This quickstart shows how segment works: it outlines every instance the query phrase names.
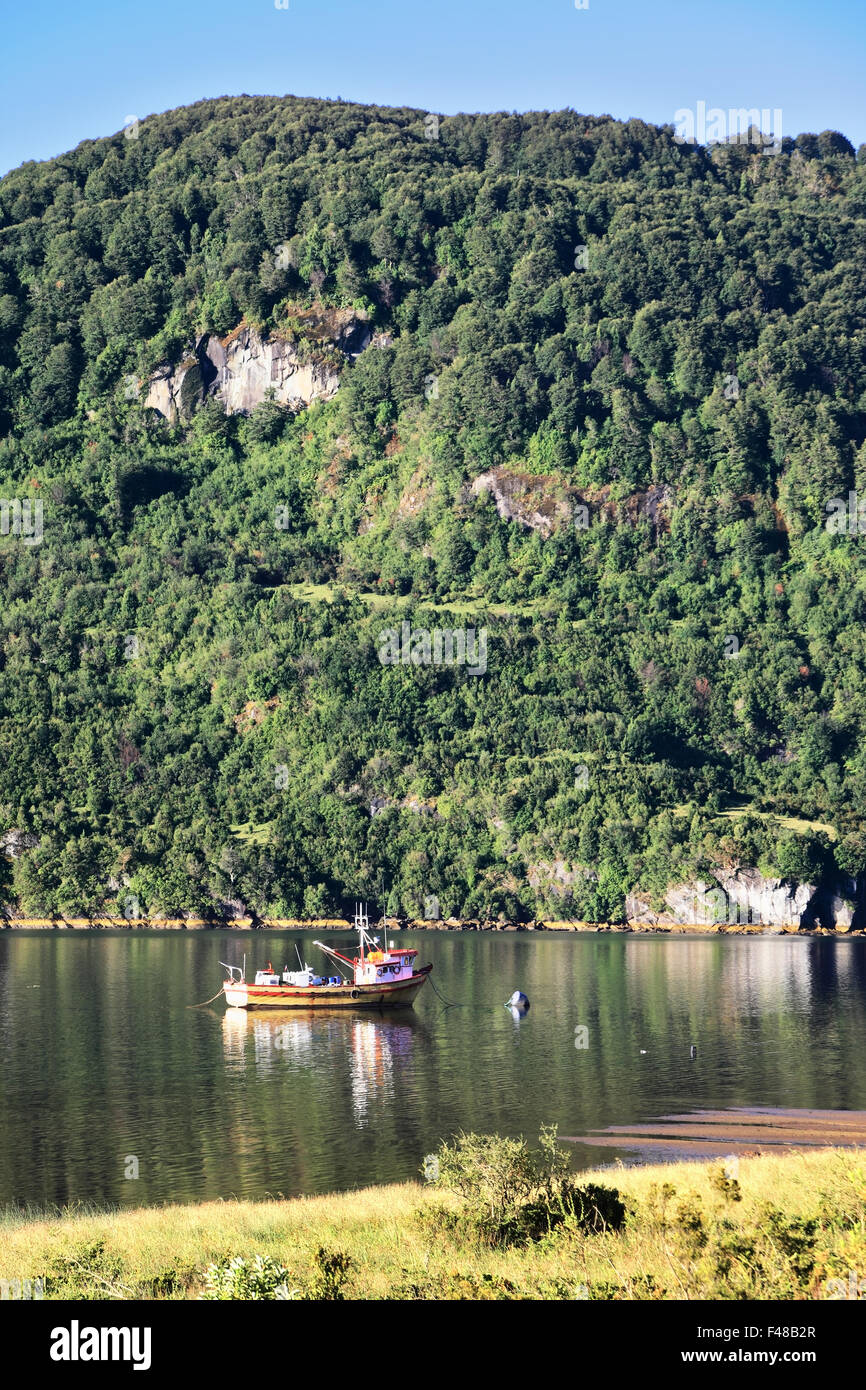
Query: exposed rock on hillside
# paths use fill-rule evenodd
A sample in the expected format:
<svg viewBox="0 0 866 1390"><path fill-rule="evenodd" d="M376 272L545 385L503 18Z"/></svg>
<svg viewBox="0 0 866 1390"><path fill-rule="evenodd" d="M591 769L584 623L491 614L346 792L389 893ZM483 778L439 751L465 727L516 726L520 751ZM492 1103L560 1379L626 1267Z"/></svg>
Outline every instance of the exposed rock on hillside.
<svg viewBox="0 0 866 1390"><path fill-rule="evenodd" d="M576 885L588 881L597 881L598 875L592 869L580 867L569 868L565 861L558 859L550 861L541 861L527 865L527 882L535 889L542 889L553 897L561 897L573 890Z"/></svg>
<svg viewBox="0 0 866 1390"><path fill-rule="evenodd" d="M815 893L815 886L807 884L794 885L777 878L766 879L755 869L741 869L735 872L719 872L708 886L701 883L669 889L666 900L677 920L720 921L736 924L763 923L769 925L783 925L801 922Z"/></svg>
<svg viewBox="0 0 866 1390"><path fill-rule="evenodd" d="M14 860L20 857L29 850L37 846L39 842L37 835L14 828L5 832L0 839L0 847L5 855L10 859Z"/></svg>
<svg viewBox="0 0 866 1390"><path fill-rule="evenodd" d="M673 501L673 490L668 486L655 485L617 501L611 498L609 484L594 490L579 490L552 476L516 472L503 466L480 474L465 491L470 495L477 496L486 491L493 498L500 518L537 531L546 537L567 524L582 531L602 519L614 522L620 519L635 524L645 518L656 531L667 529L669 511Z"/></svg>
<svg viewBox="0 0 866 1390"><path fill-rule="evenodd" d="M574 516L573 505L560 487L558 496L553 480L547 477L511 472L503 468L496 468L477 477L471 485L471 493L476 496L485 491L492 495L500 519L514 521L547 536L559 527L572 521Z"/></svg>
<svg viewBox="0 0 866 1390"><path fill-rule="evenodd" d="M190 417L209 395L222 400L228 413L249 413L272 392L274 401L299 409L318 399L330 399L338 390L341 368L371 343L370 329L364 316L349 309L331 310L315 307L295 314L282 332L263 339L256 329L243 324L224 338L208 333L197 338L193 352L180 365L162 367L150 377L145 404L172 422Z"/></svg>
<svg viewBox="0 0 866 1390"><path fill-rule="evenodd" d="M413 814L423 816L432 816L439 820L443 818L436 809L435 800L424 801L416 796L411 795L401 799L397 799L381 794L375 794L369 798L369 815L373 817L388 809L406 810Z"/></svg>
<svg viewBox="0 0 866 1390"><path fill-rule="evenodd" d="M764 925L770 927L817 925L845 931L854 925L857 910L855 885L846 883L817 887L810 884L798 884L775 878L765 878L754 868L741 868L735 871L717 870L710 881L697 881L668 888L665 899L668 911L654 912L641 894L633 893L626 898L626 919L638 925L691 924Z"/></svg>
<svg viewBox="0 0 866 1390"><path fill-rule="evenodd" d="M856 884L843 883L819 888L810 905L808 920L825 927L846 931L854 927L863 925L863 912L858 907Z"/></svg>

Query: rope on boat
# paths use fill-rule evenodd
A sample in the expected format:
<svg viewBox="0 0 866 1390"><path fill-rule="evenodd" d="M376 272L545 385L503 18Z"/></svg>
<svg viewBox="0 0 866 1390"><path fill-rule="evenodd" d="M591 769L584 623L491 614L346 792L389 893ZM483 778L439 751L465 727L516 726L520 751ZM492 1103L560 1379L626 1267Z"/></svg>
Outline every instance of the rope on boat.
<svg viewBox="0 0 866 1390"><path fill-rule="evenodd" d="M221 986L220 990L209 1000L202 1003L190 1005L186 1006L189 1008L196 1008L203 1007L215 1001L224 991L224 986Z"/></svg>

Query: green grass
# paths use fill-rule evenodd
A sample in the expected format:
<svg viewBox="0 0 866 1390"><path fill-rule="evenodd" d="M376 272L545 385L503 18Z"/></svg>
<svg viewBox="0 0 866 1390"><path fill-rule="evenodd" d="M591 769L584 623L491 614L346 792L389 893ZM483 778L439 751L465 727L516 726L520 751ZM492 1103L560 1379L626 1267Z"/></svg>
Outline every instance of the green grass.
<svg viewBox="0 0 866 1390"><path fill-rule="evenodd" d="M384 610L395 610L402 611L412 606L417 602L412 595L398 595L386 592L360 591L356 596L369 607L372 614Z"/></svg>
<svg viewBox="0 0 866 1390"><path fill-rule="evenodd" d="M396 611L420 607L436 612L451 613L471 618L488 615L499 618L520 617L535 617L542 613L551 615L557 611L557 605L550 600L541 598L518 603L487 603L483 599L470 596L456 597L447 601L435 602L409 594L405 595L374 591L356 591L354 596L366 604L372 613L387 609ZM287 585L295 600L308 603L333 602L339 585L305 583Z"/></svg>
<svg viewBox="0 0 866 1390"><path fill-rule="evenodd" d="M829 1149L766 1154L738 1160L736 1201L718 1163L697 1162L604 1170L582 1177L620 1190L630 1212L624 1231L589 1235L561 1229L533 1244L512 1249L480 1246L461 1223L458 1199L413 1182L330 1196L256 1202L223 1202L106 1212L84 1207L51 1212L8 1210L0 1215L0 1280L48 1277L47 1297L129 1298L140 1297L197 1298L209 1263L237 1256L267 1255L286 1266L302 1297L316 1295L316 1250L340 1251L350 1259L346 1296L355 1298L720 1299L735 1297L811 1299L832 1296L828 1280L866 1269L866 1168L862 1154L849 1150ZM458 1213L457 1227L433 1213L424 1224L417 1213L438 1206Z"/></svg>
<svg viewBox="0 0 866 1390"><path fill-rule="evenodd" d="M321 602L333 602L335 594L334 585L326 584L298 583L287 586L293 598L299 601L312 603Z"/></svg>
<svg viewBox="0 0 866 1390"><path fill-rule="evenodd" d="M750 813L762 819L799 834L810 832L825 832L831 841L835 841L838 837L836 829L828 823L803 819L787 816L779 816L772 813L754 811ZM724 817L733 818L746 814L746 811L731 810L720 813Z"/></svg>
<svg viewBox="0 0 866 1390"><path fill-rule="evenodd" d="M251 821L246 823L237 823L230 825L231 833L237 838L247 844L265 845L271 842L275 822L256 823Z"/></svg>
<svg viewBox="0 0 866 1390"><path fill-rule="evenodd" d="M718 820L724 819L735 820L749 815L781 828L800 834L811 832L823 832L834 842L838 837L838 831L829 823L779 815L773 812L759 810L747 803L731 806L719 812L713 819ZM695 808L689 803L682 803L672 808L672 814L680 817L688 815Z"/></svg>

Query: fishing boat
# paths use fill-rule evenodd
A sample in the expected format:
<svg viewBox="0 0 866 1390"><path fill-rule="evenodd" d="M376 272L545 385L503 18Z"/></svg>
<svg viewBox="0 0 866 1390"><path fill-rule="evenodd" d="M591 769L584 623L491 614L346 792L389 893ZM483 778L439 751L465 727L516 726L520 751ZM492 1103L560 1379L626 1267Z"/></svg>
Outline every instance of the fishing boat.
<svg viewBox="0 0 866 1390"><path fill-rule="evenodd" d="M270 961L267 970L258 970L252 983L245 981L245 964L241 967L219 962L230 972L222 987L228 1006L251 1009L324 1008L370 1009L377 1010L412 1007L416 996L426 982L433 967L429 964L416 969L415 962L418 952L412 948L396 949L388 945L387 927L384 932L384 949L380 948L379 938L370 935L367 911L359 906L355 909L354 928L358 935L357 955L350 957L319 941L313 943L325 954L337 974L319 975L298 955L299 970L290 970L286 965L281 973L274 971Z"/></svg>

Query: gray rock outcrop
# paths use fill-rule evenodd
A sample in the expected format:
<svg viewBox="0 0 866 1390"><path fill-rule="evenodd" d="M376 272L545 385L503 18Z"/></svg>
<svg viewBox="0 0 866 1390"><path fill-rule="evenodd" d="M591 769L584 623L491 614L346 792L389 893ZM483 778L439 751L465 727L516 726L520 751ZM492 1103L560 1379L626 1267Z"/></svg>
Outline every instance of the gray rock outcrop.
<svg viewBox="0 0 866 1390"><path fill-rule="evenodd" d="M308 310L299 321L305 340L302 345L297 335L287 333L263 338L256 329L244 324L225 337L205 333L197 339L191 352L180 365L160 367L149 379L145 406L154 409L171 422L188 419L210 395L222 401L228 414L249 413L269 396L276 402L298 410L318 399L330 399L338 389L342 367L371 344L370 330L365 317L353 310Z"/></svg>
<svg viewBox="0 0 866 1390"><path fill-rule="evenodd" d="M734 870L716 870L709 879L670 886L665 895L665 910L655 912L645 897L636 891L626 897L625 912L627 922L643 926L670 924L704 926L716 924L729 926L804 927L822 926L845 931L856 925L858 906L856 885L846 882L820 886L764 877L754 867Z"/></svg>
<svg viewBox="0 0 866 1390"><path fill-rule="evenodd" d="M648 489L616 500L612 498L610 485L590 490L578 490L558 477L515 471L505 465L483 472L463 488L462 501L486 493L492 497L500 518L538 532L546 538L562 527L571 526L580 531L602 520L615 522L619 516L633 526L645 518L656 531L667 529L674 498L673 489L667 485L653 485Z"/></svg>
<svg viewBox="0 0 866 1390"><path fill-rule="evenodd" d="M25 853L39 844L38 836L17 828L13 828L6 831L0 838L0 846L7 857L14 860L20 857Z"/></svg>
<svg viewBox="0 0 866 1390"><path fill-rule="evenodd" d="M718 871L713 876L715 882L708 885L699 884L694 887L704 889L697 902L699 920L706 922L722 922L732 925L762 924L770 926L799 925L816 891L812 884L793 884L778 878L764 878L756 869L742 868L735 871ZM682 891L677 906L682 910L688 910ZM675 890L667 895L667 901L672 904L677 894Z"/></svg>
<svg viewBox="0 0 866 1390"><path fill-rule="evenodd" d="M471 485L471 494L475 496L487 491L492 497L501 520L514 521L547 537L560 526L570 523L573 519L573 505L563 496L557 496L550 489L550 482L547 478L511 472L503 468L496 468L476 477Z"/></svg>

